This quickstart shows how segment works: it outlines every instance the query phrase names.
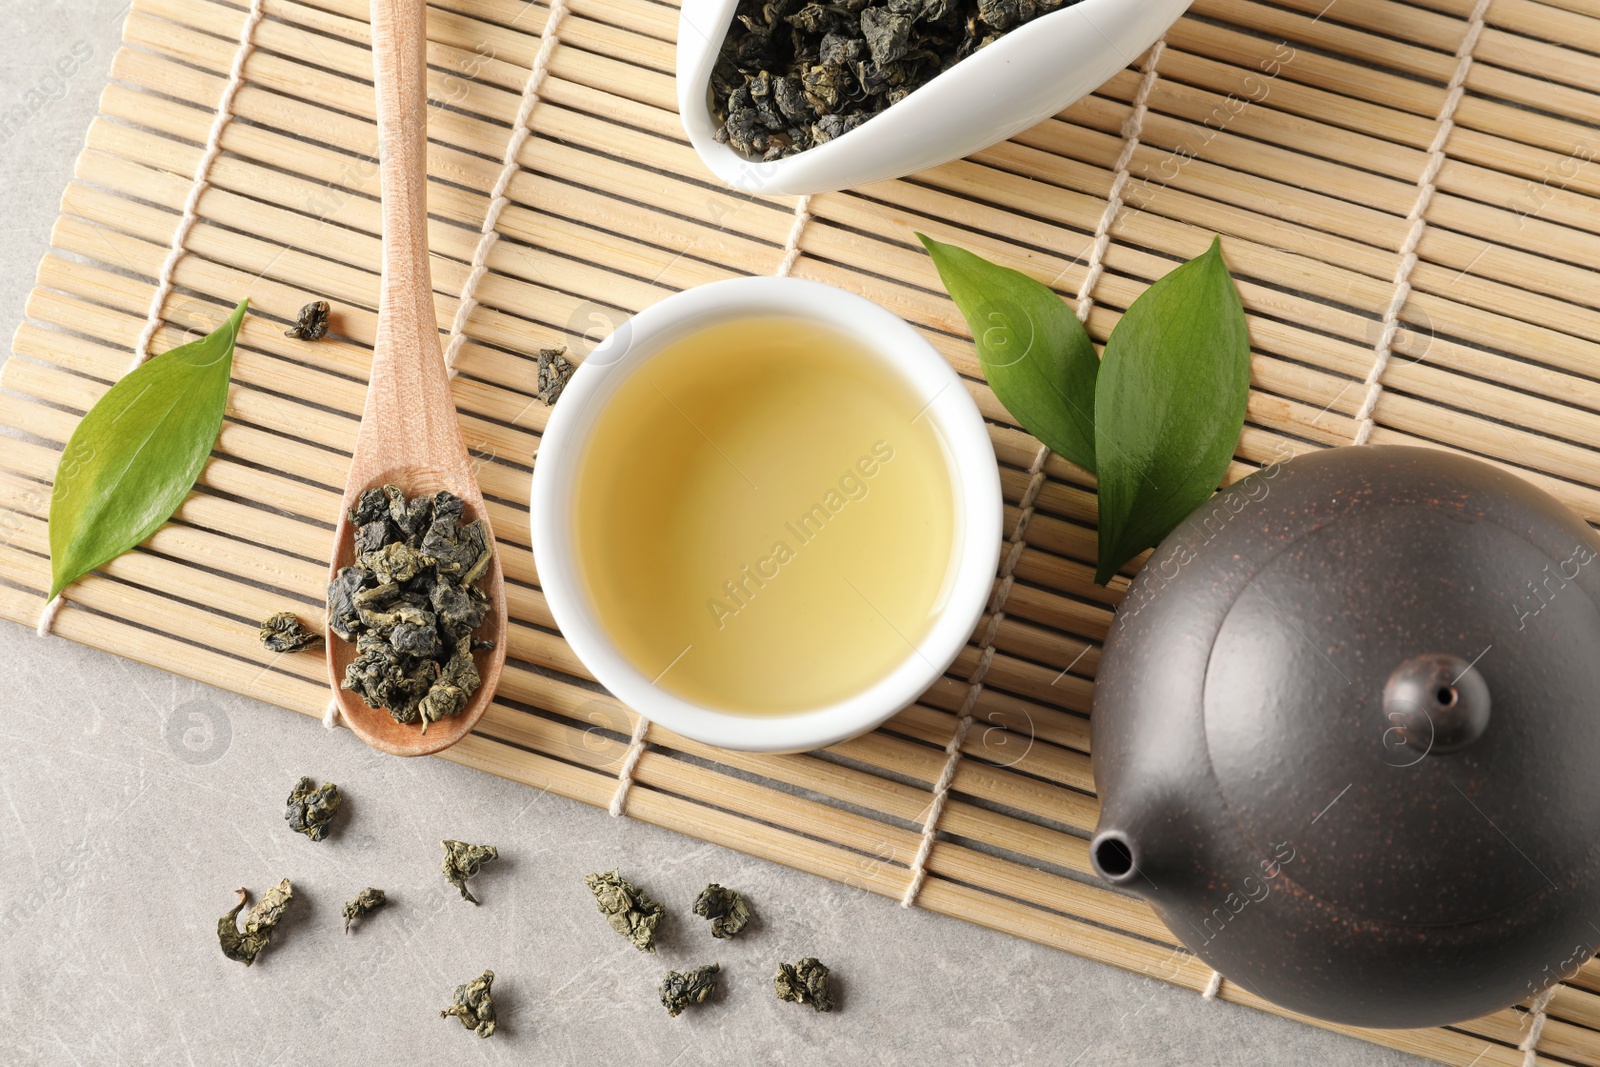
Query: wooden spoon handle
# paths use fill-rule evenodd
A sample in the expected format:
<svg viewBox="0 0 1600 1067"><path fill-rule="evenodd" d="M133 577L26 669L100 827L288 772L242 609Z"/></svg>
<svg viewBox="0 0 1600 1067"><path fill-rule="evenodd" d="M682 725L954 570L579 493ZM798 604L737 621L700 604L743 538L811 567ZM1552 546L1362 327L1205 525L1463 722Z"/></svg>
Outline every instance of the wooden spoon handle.
<svg viewBox="0 0 1600 1067"><path fill-rule="evenodd" d="M427 185L426 10L424 0L372 0L371 13L382 197L383 267L378 327L364 426L396 428L408 421L412 432L441 429L417 423L448 413L450 424L456 422L438 335L429 262L427 226Z"/></svg>

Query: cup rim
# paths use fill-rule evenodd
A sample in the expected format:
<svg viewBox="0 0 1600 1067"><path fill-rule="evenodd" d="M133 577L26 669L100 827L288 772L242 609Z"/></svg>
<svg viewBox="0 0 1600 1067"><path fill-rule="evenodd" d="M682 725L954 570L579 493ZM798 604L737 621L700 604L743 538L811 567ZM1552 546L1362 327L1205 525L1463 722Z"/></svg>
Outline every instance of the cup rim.
<svg viewBox="0 0 1600 1067"><path fill-rule="evenodd" d="M995 454L980 412L955 371L919 333L900 318L864 297L822 283L783 277L755 277L716 281L670 296L628 320L590 353L568 382L550 416L535 463L530 504L532 542L539 578L551 613L578 658L604 687L639 714L682 736L719 747L756 751L800 751L823 747L870 730L916 700L946 670L967 643L990 596L1000 549L1003 507ZM791 713L745 715L700 705L656 686L612 642L589 602L577 561L570 508L584 446L607 402L630 375L660 351L696 330L744 318L766 315L810 319L853 337L868 351L902 374L927 400L926 413L946 439L958 526L947 599L925 635L895 668L866 689L818 708Z"/></svg>

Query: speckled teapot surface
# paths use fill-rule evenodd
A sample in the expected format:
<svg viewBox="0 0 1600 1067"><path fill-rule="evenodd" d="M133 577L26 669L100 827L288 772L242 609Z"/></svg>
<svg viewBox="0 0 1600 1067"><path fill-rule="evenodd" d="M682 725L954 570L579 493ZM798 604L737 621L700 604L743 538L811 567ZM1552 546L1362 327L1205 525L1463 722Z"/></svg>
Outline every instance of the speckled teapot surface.
<svg viewBox="0 0 1600 1067"><path fill-rule="evenodd" d="M1584 521L1526 481L1474 460L1426 448L1364 447L1329 449L1266 468L1220 493L1159 546L1129 590L1103 651L1092 718L1093 763L1103 808L1090 854L1100 876L1149 900L1179 939L1227 978L1287 1009L1372 1028L1451 1023L1504 1008L1571 974L1600 944L1600 543Z"/></svg>

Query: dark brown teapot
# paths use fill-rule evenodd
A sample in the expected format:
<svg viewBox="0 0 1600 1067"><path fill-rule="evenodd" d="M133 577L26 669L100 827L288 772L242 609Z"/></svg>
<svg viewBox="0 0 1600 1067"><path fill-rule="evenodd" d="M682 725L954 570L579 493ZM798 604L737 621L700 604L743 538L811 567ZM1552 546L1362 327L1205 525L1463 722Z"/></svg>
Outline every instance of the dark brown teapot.
<svg viewBox="0 0 1600 1067"><path fill-rule="evenodd" d="M1103 651L1092 718L1093 763L1103 808L1090 853L1099 876L1150 901L1177 938L1227 978L1286 1008L1341 1023L1388 1028L1445 1024L1503 1009L1570 975L1600 943L1600 538L1551 496L1488 464L1433 449L1353 446L1318 452L1267 468L1225 489L1162 543L1127 592Z"/></svg>

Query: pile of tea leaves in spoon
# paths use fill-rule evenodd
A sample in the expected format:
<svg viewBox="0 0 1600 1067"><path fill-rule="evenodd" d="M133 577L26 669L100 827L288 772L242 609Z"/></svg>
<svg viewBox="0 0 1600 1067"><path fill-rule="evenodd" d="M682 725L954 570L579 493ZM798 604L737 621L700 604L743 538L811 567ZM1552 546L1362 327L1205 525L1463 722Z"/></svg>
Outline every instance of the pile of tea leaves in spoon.
<svg viewBox="0 0 1600 1067"><path fill-rule="evenodd" d="M446 491L409 498L396 486L387 485L363 491L349 517L354 533L356 563L337 572L328 589L328 626L339 638L356 643L358 656L346 668L342 688L356 692L369 706L388 710L396 722L428 724L460 713L481 683L472 653L491 645L471 637L488 615L491 600L477 585L492 565L493 548L487 526L481 519L462 524L463 500Z"/></svg>

